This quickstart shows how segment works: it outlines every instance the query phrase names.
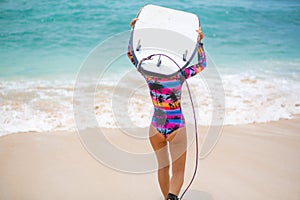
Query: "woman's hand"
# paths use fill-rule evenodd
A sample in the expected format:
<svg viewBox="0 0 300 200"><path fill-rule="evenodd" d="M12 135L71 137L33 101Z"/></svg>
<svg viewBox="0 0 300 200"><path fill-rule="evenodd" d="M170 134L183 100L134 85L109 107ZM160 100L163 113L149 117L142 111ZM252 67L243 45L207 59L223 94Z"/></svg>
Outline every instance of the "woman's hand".
<svg viewBox="0 0 300 200"><path fill-rule="evenodd" d="M198 30L195 31L199 34L199 42L201 42L201 41L204 37L204 35L200 26Z"/></svg>
<svg viewBox="0 0 300 200"><path fill-rule="evenodd" d="M139 18L133 18L131 22L130 23L131 28L133 25L134 27L134 25L138 19Z"/></svg>

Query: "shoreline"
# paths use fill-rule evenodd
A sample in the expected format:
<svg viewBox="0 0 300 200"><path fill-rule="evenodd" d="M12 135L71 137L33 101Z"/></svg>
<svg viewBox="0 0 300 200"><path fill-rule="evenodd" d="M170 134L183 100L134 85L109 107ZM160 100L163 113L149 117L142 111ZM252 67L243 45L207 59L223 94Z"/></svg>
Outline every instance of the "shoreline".
<svg viewBox="0 0 300 200"><path fill-rule="evenodd" d="M11 134L0 137L0 199L8 200L21 199L25 200L46 199L92 199L153 199L157 200L161 199L155 173L134 174L117 171L102 164L87 152L76 133L64 131L39 133L33 132ZM196 178L186 197L199 197L204 200L243 199L249 200L278 199L297 200L300 196L298 188L300 184L300 174L299 170L300 164L300 118L267 123L242 125L224 126L218 142L212 152L205 158L200 160ZM115 137L120 135L115 129L105 129L107 133L112 135L111 142L124 148L128 148L132 151L152 151L147 141L132 142L126 137ZM185 186L190 180L194 167L194 160L195 152L193 143L188 150ZM205 126L198 129L205 130Z"/></svg>

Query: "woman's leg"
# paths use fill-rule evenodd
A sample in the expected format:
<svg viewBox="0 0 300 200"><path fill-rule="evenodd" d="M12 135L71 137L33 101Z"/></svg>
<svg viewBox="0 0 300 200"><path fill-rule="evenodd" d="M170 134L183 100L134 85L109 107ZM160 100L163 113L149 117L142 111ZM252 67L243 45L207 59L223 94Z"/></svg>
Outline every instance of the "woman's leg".
<svg viewBox="0 0 300 200"><path fill-rule="evenodd" d="M169 192L178 196L179 194L184 181L184 177L186 160L186 151L187 143L186 128L184 127L179 129L168 137L169 144L170 148L170 152L172 160L172 177L170 183Z"/></svg>
<svg viewBox="0 0 300 200"><path fill-rule="evenodd" d="M149 132L149 136L152 147L155 152L158 164L158 179L160 187L164 197L166 197L169 192L170 177L169 174L169 167L170 163L169 159L167 142L164 135L160 134L152 125L150 125Z"/></svg>

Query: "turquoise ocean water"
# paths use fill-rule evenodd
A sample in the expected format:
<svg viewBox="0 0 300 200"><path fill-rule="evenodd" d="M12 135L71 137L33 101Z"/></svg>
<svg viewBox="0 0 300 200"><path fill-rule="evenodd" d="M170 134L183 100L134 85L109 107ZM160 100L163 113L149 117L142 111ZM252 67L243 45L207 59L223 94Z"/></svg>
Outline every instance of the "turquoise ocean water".
<svg viewBox="0 0 300 200"><path fill-rule="evenodd" d="M118 33L129 30L129 23L143 5L149 3L195 13L200 17L205 37L204 42L205 48L218 67L223 76L224 87L229 91L229 101L227 105L238 112L227 115L230 120L229 124L272 121L284 118L290 118L299 113L299 102L300 54L300 0L270 0L260 1L256 0L198 1L179 0L169 1L123 1L119 0L85 1L81 0L41 1L29 0L25 1L0 0L0 69L1 107L2 117L0 117L2 132L17 132L21 130L38 130L64 129L64 124L71 121L71 117L67 117L66 121L62 120L62 109L71 109L71 83L66 80L56 80L57 76L75 78L81 64L93 48L106 39ZM257 114L253 117L247 115L240 121L233 116L249 108L253 113L258 112L269 104L267 113L272 113L258 120ZM50 111L43 108L44 103L53 105L55 111ZM39 116L40 122L30 122L33 116ZM260 99L251 106L246 102L252 99ZM243 98L236 99L234 94L237 89ZM268 96L273 101L269 102L267 97L257 97L257 92L262 96ZM238 85L245 84L242 90ZM280 112L273 111L280 107ZM51 77L45 81L43 77Z"/></svg>
<svg viewBox="0 0 300 200"><path fill-rule="evenodd" d="M56 1L36 1L32 0L24 1L0 0L0 76L29 76L51 74L77 73L81 63L92 49L103 40L115 34L129 29L128 24L140 8L150 1L85 1L81 0L77 1L68 0ZM299 37L300 27L300 2L296 0L267 0L262 2L257 0L199 1L192 1L177 0L171 1L151 1L151 3L195 13L200 17L204 32L206 49L221 68L233 68L248 69L250 65L244 64L249 62L258 68L275 68L281 73L285 73L287 69L291 72L299 72L299 65L300 41ZM265 67L260 62L264 61ZM269 67L266 61L270 62Z"/></svg>

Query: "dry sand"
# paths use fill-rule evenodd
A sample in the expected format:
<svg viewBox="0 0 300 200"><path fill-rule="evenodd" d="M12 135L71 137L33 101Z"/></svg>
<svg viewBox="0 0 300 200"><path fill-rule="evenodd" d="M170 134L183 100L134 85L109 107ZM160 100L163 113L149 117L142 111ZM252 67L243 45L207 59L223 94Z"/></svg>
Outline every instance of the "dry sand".
<svg viewBox="0 0 300 200"><path fill-rule="evenodd" d="M129 200L133 199L154 200L162 200L155 173L133 174L114 170L100 163L85 149L76 133L68 132L30 133L13 134L0 137L0 200L7 200L87 200L116 199ZM300 200L300 119L293 119L270 123L232 126L225 126L219 141L209 156L199 162L198 174L190 190L184 199L191 200L208 200ZM194 164L194 146L189 148L185 186L192 175ZM147 142L146 146L129 144L122 137L118 142L142 151L152 150ZM119 134L116 130L109 128L108 132Z"/></svg>

